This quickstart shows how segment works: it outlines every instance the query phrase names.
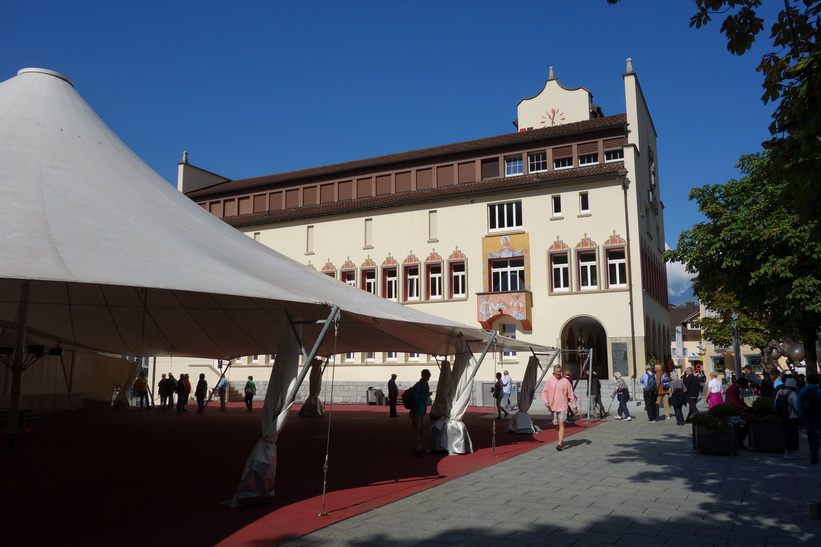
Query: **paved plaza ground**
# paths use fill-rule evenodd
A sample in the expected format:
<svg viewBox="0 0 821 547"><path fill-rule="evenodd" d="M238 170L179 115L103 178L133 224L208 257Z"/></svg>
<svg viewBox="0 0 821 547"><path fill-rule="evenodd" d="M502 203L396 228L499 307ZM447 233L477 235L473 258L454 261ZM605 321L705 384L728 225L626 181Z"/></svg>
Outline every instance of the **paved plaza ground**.
<svg viewBox="0 0 821 547"><path fill-rule="evenodd" d="M821 465L810 465L805 436L801 438L802 459L796 460L745 450L735 457L698 455L692 448L691 426L677 427L674 419L650 424L641 408L630 407L635 419L631 422L610 421L581 431L566 440L568 448L557 453L554 442L479 471L304 536L286 545L450 545L493 546L552 545L563 546L618 545L720 546L821 545L821 520L809 519L808 501L821 501Z"/></svg>

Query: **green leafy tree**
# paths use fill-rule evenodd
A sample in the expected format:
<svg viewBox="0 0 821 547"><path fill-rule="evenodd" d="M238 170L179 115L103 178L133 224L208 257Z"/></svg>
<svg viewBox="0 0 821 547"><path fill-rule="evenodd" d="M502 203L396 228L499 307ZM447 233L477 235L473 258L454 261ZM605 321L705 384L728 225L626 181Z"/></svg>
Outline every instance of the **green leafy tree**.
<svg viewBox="0 0 821 547"><path fill-rule="evenodd" d="M770 24L770 36L774 50L764 55L757 69L763 74L763 103L778 102L769 128L773 138L763 145L772 152L772 160L781 166L785 181L784 198L790 201L803 220L809 222L821 219L821 100L821 50L819 24L821 17L821 0L783 0L784 7ZM716 14L724 17L720 29L727 39L727 49L733 54L742 55L749 51L758 36L765 29L765 20L760 16L762 0L693 0L697 11L691 18L689 26L699 28L708 24ZM815 239L821 239L821 224L815 223L816 228L810 235ZM606 0L612 5L621 0Z"/></svg>
<svg viewBox="0 0 821 547"><path fill-rule="evenodd" d="M821 242L808 240L809 233L818 227L818 221L804 222L782 197L787 182L769 153L742 156L737 166L744 177L724 184L708 185L690 190L689 198L697 202L700 211L707 219L681 234L676 249L665 252L665 261L683 263L687 271L696 275L693 291L707 307L717 313L719 317L704 322L705 334L718 343L728 344L730 316L737 313L740 336L744 343L763 349L771 338L800 340L804 344L808 368L815 371L817 331L821 323Z"/></svg>

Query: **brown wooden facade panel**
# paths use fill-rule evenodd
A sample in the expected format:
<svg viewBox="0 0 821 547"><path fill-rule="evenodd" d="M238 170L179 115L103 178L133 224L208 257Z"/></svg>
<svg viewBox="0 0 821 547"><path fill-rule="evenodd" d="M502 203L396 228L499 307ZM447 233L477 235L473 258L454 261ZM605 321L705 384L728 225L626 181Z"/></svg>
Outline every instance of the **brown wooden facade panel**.
<svg viewBox="0 0 821 547"><path fill-rule="evenodd" d="M599 163L604 163L604 151L623 147L627 137L611 129L602 133L594 140L575 141L570 137L544 142L542 146L523 146L516 150L499 150L494 153L437 165L421 165L409 168L405 166L394 171L375 172L365 177L334 180L332 175L325 180L315 180L309 183L267 193L227 197L222 200L208 200L200 203L213 214L220 218L351 200L474 182L499 178L503 176L502 162L504 157L521 156L525 173L530 173L529 156L534 153L544 152L548 171L554 170L554 159L573 158L573 165L578 165L577 156L599 153Z"/></svg>
<svg viewBox="0 0 821 547"><path fill-rule="evenodd" d="M388 195L392 193L392 177L389 173L388 175L380 175L376 177L376 195Z"/></svg>
<svg viewBox="0 0 821 547"><path fill-rule="evenodd" d="M454 165L443 165L441 166L437 166L436 173L436 187L449 186L455 184L454 175Z"/></svg>
<svg viewBox="0 0 821 547"><path fill-rule="evenodd" d="M396 174L396 180L395 184L397 193L409 191L413 190L412 183L412 174L409 170L405 172L400 172Z"/></svg>

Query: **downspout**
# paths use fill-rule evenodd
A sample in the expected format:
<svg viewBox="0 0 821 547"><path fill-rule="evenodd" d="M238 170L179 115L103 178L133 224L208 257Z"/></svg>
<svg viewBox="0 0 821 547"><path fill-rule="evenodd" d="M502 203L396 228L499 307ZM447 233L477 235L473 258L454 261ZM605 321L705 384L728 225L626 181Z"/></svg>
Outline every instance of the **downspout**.
<svg viewBox="0 0 821 547"><path fill-rule="evenodd" d="M618 176L621 181L623 190L624 209L627 249L626 257L627 263L627 271L628 293L630 316L631 343L633 363L633 391L635 394L637 373L637 363L636 346L634 308L633 286L632 249L630 235L628 207L628 198L629 180L626 169L619 169Z"/></svg>

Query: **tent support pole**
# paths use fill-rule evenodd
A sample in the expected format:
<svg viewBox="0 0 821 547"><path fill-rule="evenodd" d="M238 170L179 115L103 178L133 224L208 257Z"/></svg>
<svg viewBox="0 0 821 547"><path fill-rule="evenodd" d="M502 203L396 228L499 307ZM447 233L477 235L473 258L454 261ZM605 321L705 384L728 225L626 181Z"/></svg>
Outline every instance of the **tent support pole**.
<svg viewBox="0 0 821 547"><path fill-rule="evenodd" d="M309 354L305 355L304 346L300 338L294 331L303 354L304 360L303 366L298 375L297 380L289 392L286 399L289 404L294 400L297 392L309 370L310 366L326 336L329 329L337 320L339 315L339 306L334 305L328 317L324 322L323 327ZM292 326L294 324L289 317Z"/></svg>
<svg viewBox="0 0 821 547"><path fill-rule="evenodd" d="M65 362L62 353L59 357L66 384L68 397L69 401L72 411L76 411L72 395L72 383L69 376L68 372L66 370ZM73 375L73 366L72 368L72 377Z"/></svg>
<svg viewBox="0 0 821 547"><path fill-rule="evenodd" d="M30 282L24 282L21 287L20 301L16 344L12 370L12 383L10 395L10 407L7 422L6 434L7 438L7 448L12 450L16 449L17 438L20 430L19 416L21 403L22 377L24 366L24 350L25 346L30 290Z"/></svg>

